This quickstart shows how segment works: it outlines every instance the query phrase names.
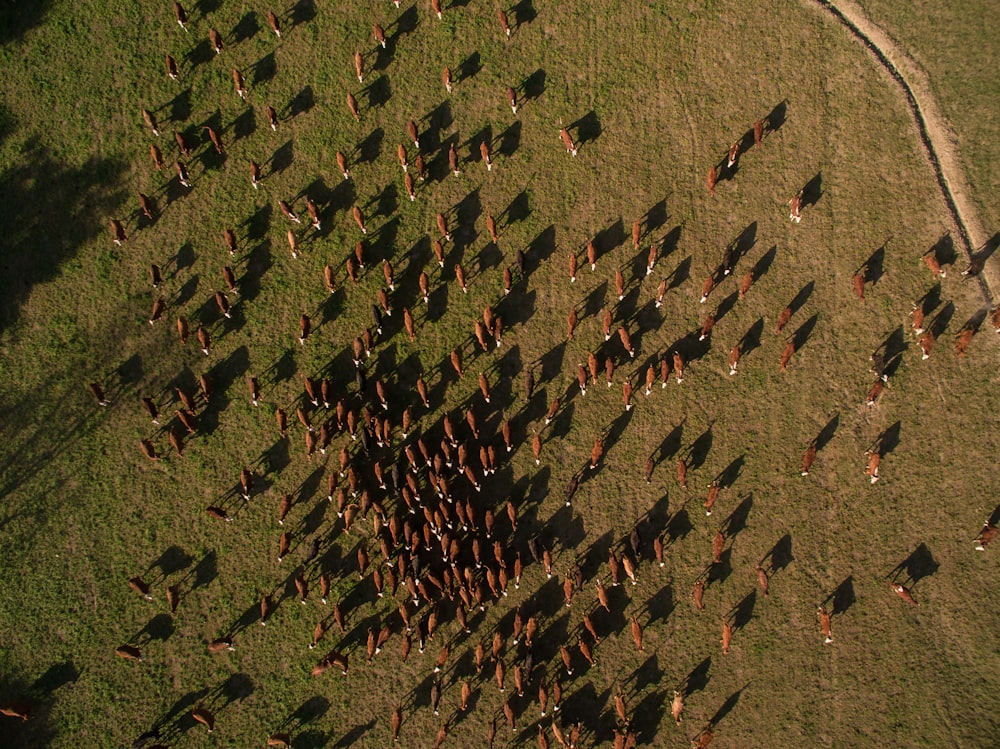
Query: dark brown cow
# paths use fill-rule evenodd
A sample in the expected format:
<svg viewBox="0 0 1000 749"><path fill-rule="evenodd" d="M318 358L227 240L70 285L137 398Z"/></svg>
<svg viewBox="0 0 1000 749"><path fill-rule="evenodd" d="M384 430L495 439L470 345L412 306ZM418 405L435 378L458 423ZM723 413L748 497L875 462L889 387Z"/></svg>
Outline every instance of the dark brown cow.
<svg viewBox="0 0 1000 749"><path fill-rule="evenodd" d="M226 651L235 651L231 638L227 637L223 637L209 642L207 645L207 649L210 654L217 654Z"/></svg>
<svg viewBox="0 0 1000 749"><path fill-rule="evenodd" d="M223 36L214 28L210 28L209 35L210 43L216 55L220 54L224 46Z"/></svg>
<svg viewBox="0 0 1000 749"><path fill-rule="evenodd" d="M193 148L188 143L184 136L178 131L174 130L173 133L175 141L182 155L186 158L191 156L193 152Z"/></svg>
<svg viewBox="0 0 1000 749"><path fill-rule="evenodd" d="M210 506L206 508L207 514L211 517L227 522L231 522L232 519L224 509L216 506Z"/></svg>
<svg viewBox="0 0 1000 749"><path fill-rule="evenodd" d="M716 321L714 313L709 313L706 317L700 332L699 341L704 341L710 335Z"/></svg>
<svg viewBox="0 0 1000 749"><path fill-rule="evenodd" d="M559 135L567 151L573 156L577 156L578 151L567 129L564 126L560 131Z"/></svg>
<svg viewBox="0 0 1000 749"><path fill-rule="evenodd" d="M144 108L141 111L144 122L148 126L155 136L159 136L159 132L157 120L153 114Z"/></svg>
<svg viewBox="0 0 1000 749"><path fill-rule="evenodd" d="M990 319L996 333L1000 334L1000 306L997 306L992 310Z"/></svg>
<svg viewBox="0 0 1000 749"><path fill-rule="evenodd" d="M207 356L210 354L211 342L211 337L209 332L203 325L199 325L196 334L203 354Z"/></svg>
<svg viewBox="0 0 1000 749"><path fill-rule="evenodd" d="M173 8L175 15L177 21L183 30L187 31L188 16L184 8L176 0L173 4Z"/></svg>
<svg viewBox="0 0 1000 749"><path fill-rule="evenodd" d="M258 189L258 186L261 180L261 166L251 159L250 165L251 169L251 182L254 189Z"/></svg>
<svg viewBox="0 0 1000 749"><path fill-rule="evenodd" d="M199 706L195 708L191 711L191 717L197 722L203 725L207 728L208 733L212 733L214 729L215 718L213 713Z"/></svg>
<svg viewBox="0 0 1000 749"><path fill-rule="evenodd" d="M151 441L147 439L142 439L140 442L140 447L144 455L151 460L155 461L158 460L158 456L155 447Z"/></svg>
<svg viewBox="0 0 1000 749"><path fill-rule="evenodd" d="M412 175L407 172L404 176L404 185L408 196L411 202L415 201L416 196L415 193L415 186L414 181Z"/></svg>
<svg viewBox="0 0 1000 749"><path fill-rule="evenodd" d="M110 226L113 243L118 246L120 246L128 239L122 222L116 219L110 219Z"/></svg>
<svg viewBox="0 0 1000 749"><path fill-rule="evenodd" d="M140 577L136 576L128 579L128 584L131 589L142 596L147 600L153 601L151 593L151 586L143 581Z"/></svg>
<svg viewBox="0 0 1000 749"><path fill-rule="evenodd" d="M269 10L267 14L267 18L269 26L277 37L281 38L281 32L280 25L279 21L277 17L273 12Z"/></svg>
<svg viewBox="0 0 1000 749"><path fill-rule="evenodd" d="M158 171L162 170L164 166L164 161L162 153L158 146L151 144L149 149L151 158L153 160L154 166Z"/></svg>
<svg viewBox="0 0 1000 749"><path fill-rule="evenodd" d="M152 308L150 317L148 320L149 324L152 325L161 319L166 307L166 300L162 297L158 297L154 302Z"/></svg>
<svg viewBox="0 0 1000 749"><path fill-rule="evenodd" d="M210 126L204 126L201 130L207 131L211 142L216 151L220 155L224 153L224 145L221 137L215 129Z"/></svg>
<svg viewBox="0 0 1000 749"><path fill-rule="evenodd" d="M303 313L300 317L300 332L299 341L303 346L311 331L311 321L308 315Z"/></svg>
<svg viewBox="0 0 1000 749"><path fill-rule="evenodd" d="M127 660L143 661L141 650L135 646L126 644L115 649L115 654Z"/></svg>
<svg viewBox="0 0 1000 749"><path fill-rule="evenodd" d="M516 115L518 106L515 89L508 87L506 92L507 96L507 102L510 107L512 111L512 114Z"/></svg>

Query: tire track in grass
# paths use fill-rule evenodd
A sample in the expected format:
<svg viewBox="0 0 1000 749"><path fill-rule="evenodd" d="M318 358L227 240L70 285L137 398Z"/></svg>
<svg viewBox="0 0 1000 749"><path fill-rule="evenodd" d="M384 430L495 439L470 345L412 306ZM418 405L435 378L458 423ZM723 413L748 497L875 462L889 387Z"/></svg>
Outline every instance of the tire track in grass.
<svg viewBox="0 0 1000 749"><path fill-rule="evenodd" d="M959 165L953 135L931 92L927 77L887 34L867 17L861 8L849 0L810 0L832 15L850 31L853 36L865 46L902 89L946 204L954 222L968 261L979 250L983 248L989 239L969 198L970 190L963 171ZM989 304L993 304L992 290L1000 287L1000 270L994 260L988 261L982 272L975 277L985 301Z"/></svg>

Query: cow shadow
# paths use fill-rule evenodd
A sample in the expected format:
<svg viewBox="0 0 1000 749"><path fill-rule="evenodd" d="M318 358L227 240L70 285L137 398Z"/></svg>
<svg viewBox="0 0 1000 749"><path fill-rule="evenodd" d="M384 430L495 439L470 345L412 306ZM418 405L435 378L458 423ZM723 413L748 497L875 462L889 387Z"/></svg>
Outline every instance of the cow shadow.
<svg viewBox="0 0 1000 749"><path fill-rule="evenodd" d="M193 111L192 95L193 91L192 87L188 87L179 93L164 106L168 113L168 117L171 121L178 122L183 122L190 118Z"/></svg>
<svg viewBox="0 0 1000 749"><path fill-rule="evenodd" d="M688 470L695 470L703 465L712 446L713 442L713 426L714 422L710 422L703 433L697 437L691 445L688 451Z"/></svg>
<svg viewBox="0 0 1000 749"><path fill-rule="evenodd" d="M901 425L901 421L897 421L881 433L877 438L875 443L878 453L883 457L889 454L898 446L900 439Z"/></svg>
<svg viewBox="0 0 1000 749"><path fill-rule="evenodd" d="M735 483L739 476L745 463L745 453L734 460L714 478L722 490L730 487Z"/></svg>
<svg viewBox="0 0 1000 749"><path fill-rule="evenodd" d="M240 19L232 29L228 35L234 45L254 37L260 30L260 26L256 14L252 11L247 11Z"/></svg>
<svg viewBox="0 0 1000 749"><path fill-rule="evenodd" d="M32 692L39 692L49 695L60 687L77 681L81 674L72 661L68 660L51 665L47 670L34 681L30 688Z"/></svg>
<svg viewBox="0 0 1000 749"><path fill-rule="evenodd" d="M545 92L546 86L546 70L539 68L521 81L519 89L524 99L529 100L533 100L537 99Z"/></svg>
<svg viewBox="0 0 1000 749"><path fill-rule="evenodd" d="M159 557L150 563L147 569L147 573L154 569L159 569L159 579L163 580L172 574L188 568L193 563L193 557L188 554L180 547L176 545L172 545L162 552Z"/></svg>
<svg viewBox="0 0 1000 749"><path fill-rule="evenodd" d="M847 612L856 601L856 597L853 584L853 576L847 576L837 587L826 602L832 601L832 615L837 615Z"/></svg>
<svg viewBox="0 0 1000 749"><path fill-rule="evenodd" d="M277 72L277 64L274 53L271 52L249 66L252 73L252 83L254 86L266 83L273 79Z"/></svg>
<svg viewBox="0 0 1000 749"><path fill-rule="evenodd" d="M783 100L775 105L765 119L768 132L776 132L782 127L786 120L787 108L787 100Z"/></svg>
<svg viewBox="0 0 1000 749"><path fill-rule="evenodd" d="M373 718L366 723L355 726L341 737L337 743L333 745L335 749L348 749L349 747L358 746L362 740L363 736L376 726L377 719Z"/></svg>
<svg viewBox="0 0 1000 749"><path fill-rule="evenodd" d="M520 121L515 121L502 132L497 138L497 151L501 156L510 157L515 153L520 145L522 126Z"/></svg>
<svg viewBox="0 0 1000 749"><path fill-rule="evenodd" d="M531 215L531 210L529 196L526 188L513 198L505 210L498 218L504 221L505 226L510 226L511 224L523 221Z"/></svg>
<svg viewBox="0 0 1000 749"><path fill-rule="evenodd" d="M580 146L587 144L597 139L602 133L602 128L600 120L594 110L593 109L571 124L568 129L576 132L577 138L577 145Z"/></svg>
<svg viewBox="0 0 1000 749"><path fill-rule="evenodd" d="M874 286L882 277L884 273L884 266L885 250L889 240L887 240L883 245L876 249L865 261L860 267L857 272L862 273L865 283L870 283Z"/></svg>
<svg viewBox="0 0 1000 749"><path fill-rule="evenodd" d="M940 566L925 543L920 543L915 550L904 559L889 575L890 579L897 580L905 573L905 579L910 585L914 585L924 578L936 573Z"/></svg>
<svg viewBox="0 0 1000 749"><path fill-rule="evenodd" d="M811 281L804 285L788 305L789 309L791 309L793 315L801 309L810 297L815 287L814 281Z"/></svg>
<svg viewBox="0 0 1000 749"><path fill-rule="evenodd" d="M760 340L764 326L764 320L761 316L744 334L739 343L740 347L741 356L745 357L760 346Z"/></svg>
<svg viewBox="0 0 1000 749"><path fill-rule="evenodd" d="M292 7L289 14L292 29L315 18L316 14L315 3L311 0L298 0Z"/></svg>
<svg viewBox="0 0 1000 749"><path fill-rule="evenodd" d="M668 538L670 545L679 540L683 540L694 528L689 515L685 507L682 507L672 515L665 525L664 531Z"/></svg>
<svg viewBox="0 0 1000 749"><path fill-rule="evenodd" d="M794 559L792 551L792 538L789 533L785 533L772 547L764 556L760 561L761 567L769 559L769 572L773 573L785 569Z"/></svg>
<svg viewBox="0 0 1000 749"><path fill-rule="evenodd" d="M935 338L940 338L945 332L953 317L955 310L954 302L948 301L941 310L935 317L928 327L928 330L933 334Z"/></svg>
<svg viewBox="0 0 1000 749"><path fill-rule="evenodd" d="M748 683L728 697L726 700L709 720L710 725L713 727L717 726L735 707L739 701L742 694L749 686L749 681Z"/></svg>
<svg viewBox="0 0 1000 749"><path fill-rule="evenodd" d="M820 171L806 183L802 190L802 208L810 207L815 205L823 195L822 184L822 172Z"/></svg>
<svg viewBox="0 0 1000 749"><path fill-rule="evenodd" d="M741 502L726 519L722 525L723 532L727 539L732 539L739 533L746 528L747 519L753 505L753 493L751 492L745 496Z"/></svg>
<svg viewBox="0 0 1000 749"><path fill-rule="evenodd" d="M482 70L482 64L480 55L478 51L473 51L459 63L455 80L456 83L465 81L473 77Z"/></svg>
<svg viewBox="0 0 1000 749"><path fill-rule="evenodd" d="M377 109L388 103L392 95L392 91L388 75L382 74L371 82L366 88L362 90L362 94L367 94L369 108L373 109Z"/></svg>
<svg viewBox="0 0 1000 749"><path fill-rule="evenodd" d="M270 172L271 175L280 174L286 170L294 161L294 153L293 142L290 138L273 153L269 162Z"/></svg>
<svg viewBox="0 0 1000 749"><path fill-rule="evenodd" d="M675 689L682 692L685 697L690 697L694 692L702 691L706 688L710 679L709 672L712 662L711 656L705 658L682 679Z"/></svg>
<svg viewBox="0 0 1000 749"><path fill-rule="evenodd" d="M800 350L808 341L815 326L818 320L818 314L814 314L803 323L794 333L791 339L796 351Z"/></svg>
<svg viewBox="0 0 1000 749"><path fill-rule="evenodd" d="M731 621L734 630L741 630L750 622L755 607L757 594L756 590L751 590L727 615L727 619Z"/></svg>

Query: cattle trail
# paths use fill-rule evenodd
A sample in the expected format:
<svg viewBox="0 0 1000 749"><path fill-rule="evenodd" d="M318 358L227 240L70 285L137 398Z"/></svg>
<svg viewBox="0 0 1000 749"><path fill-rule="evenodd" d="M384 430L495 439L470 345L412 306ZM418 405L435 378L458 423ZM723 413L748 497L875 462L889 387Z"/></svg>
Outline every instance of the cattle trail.
<svg viewBox="0 0 1000 749"><path fill-rule="evenodd" d="M876 58L879 63L902 88L941 191L958 230L968 259L987 242L988 238L969 196L971 192L956 153L955 139L933 95L926 75L881 28L874 24L853 0L811 0L837 18ZM995 261L987 264L977 280L986 302L993 305L993 290L1000 288L1000 274Z"/></svg>

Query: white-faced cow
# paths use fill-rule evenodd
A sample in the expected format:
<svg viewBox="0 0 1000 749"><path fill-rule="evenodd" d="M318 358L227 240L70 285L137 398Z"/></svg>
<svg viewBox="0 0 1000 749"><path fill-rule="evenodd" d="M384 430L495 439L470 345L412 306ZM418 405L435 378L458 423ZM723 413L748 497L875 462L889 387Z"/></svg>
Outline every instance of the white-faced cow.
<svg viewBox="0 0 1000 749"><path fill-rule="evenodd" d="M789 203L790 207L790 219L796 223L801 222L801 210L803 203L803 198L804 192L800 190L791 200Z"/></svg>
<svg viewBox="0 0 1000 749"><path fill-rule="evenodd" d="M567 151L573 156L577 156L578 151L567 129L564 126L560 131L559 135Z"/></svg>
<svg viewBox="0 0 1000 749"><path fill-rule="evenodd" d="M451 72L449 68L445 67L442 73L442 80L448 94L452 93L453 89L453 82Z"/></svg>
<svg viewBox="0 0 1000 749"><path fill-rule="evenodd" d="M219 31L214 28L210 28L209 35L210 43L216 55L220 54L222 52L224 45L224 41L222 36Z"/></svg>
<svg viewBox="0 0 1000 749"><path fill-rule="evenodd" d="M148 126L155 136L159 136L159 132L157 120L153 114L144 108L141 111L144 122Z"/></svg>
<svg viewBox="0 0 1000 749"><path fill-rule="evenodd" d="M281 32L280 25L279 21L277 17L273 12L269 10L267 14L267 18L269 26L277 37L281 38Z"/></svg>

